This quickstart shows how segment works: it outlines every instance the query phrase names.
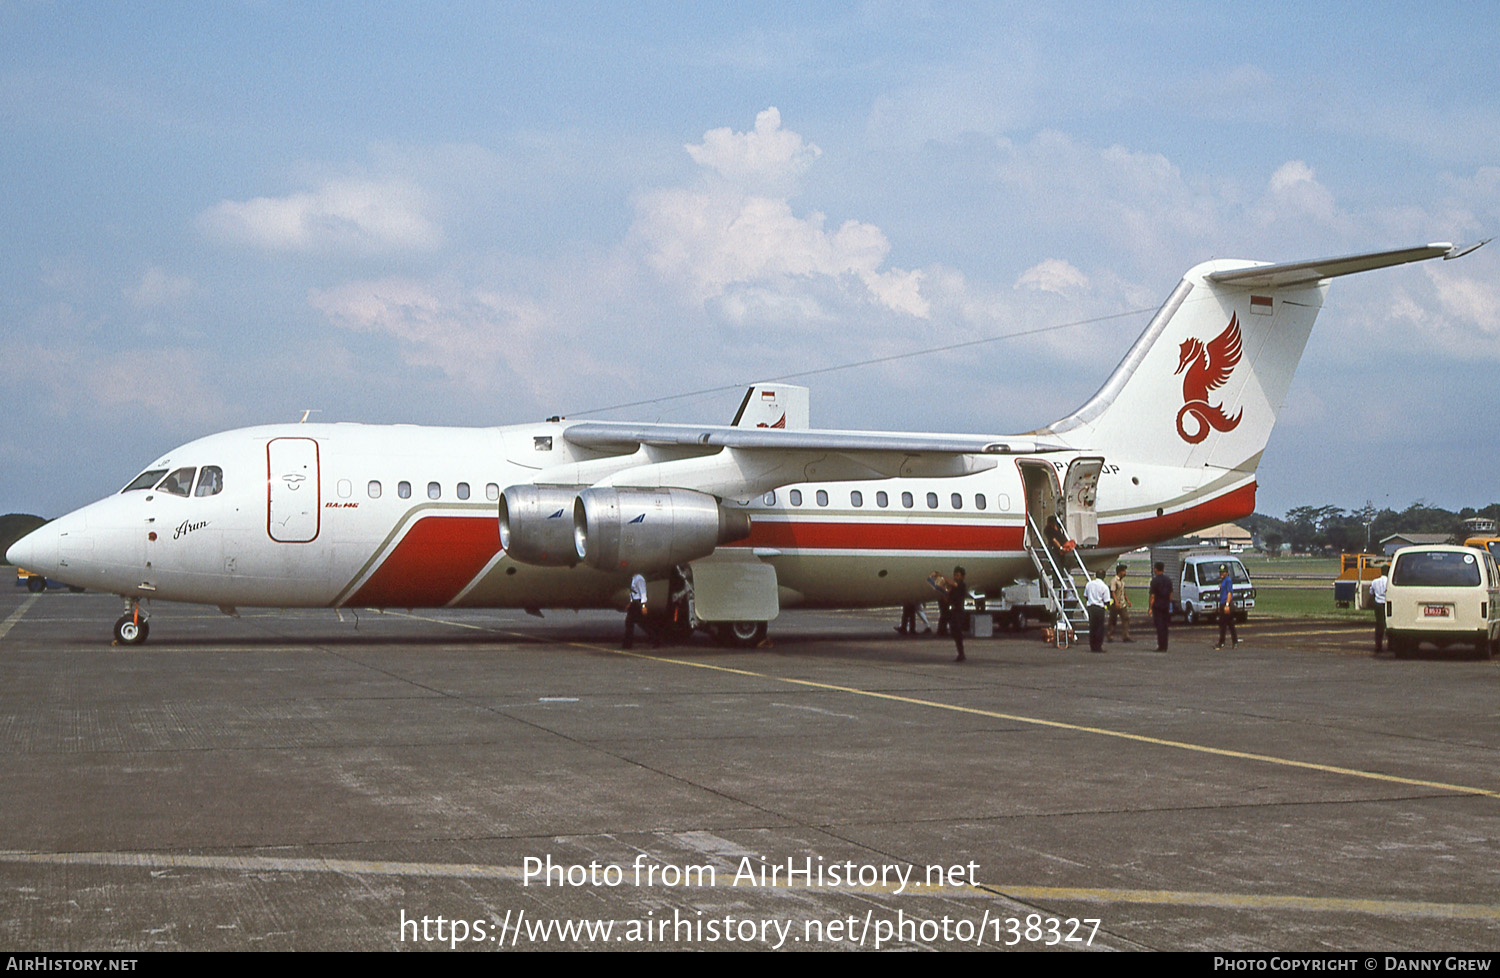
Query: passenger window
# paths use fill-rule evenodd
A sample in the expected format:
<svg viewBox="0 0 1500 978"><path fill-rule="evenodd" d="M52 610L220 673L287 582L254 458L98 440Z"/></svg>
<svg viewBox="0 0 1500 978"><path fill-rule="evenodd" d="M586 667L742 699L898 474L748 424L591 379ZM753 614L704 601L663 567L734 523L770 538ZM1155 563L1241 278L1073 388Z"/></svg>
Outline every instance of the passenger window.
<svg viewBox="0 0 1500 978"><path fill-rule="evenodd" d="M457 483L456 491L457 497L461 500L467 500L470 496L470 487L468 483L464 482Z"/></svg>
<svg viewBox="0 0 1500 978"><path fill-rule="evenodd" d="M913 507L914 503L914 499L912 493L908 492L902 492L901 499L903 507L909 509Z"/></svg>
<svg viewBox="0 0 1500 978"><path fill-rule="evenodd" d="M411 486L409 482L403 480L398 483L398 497L404 499L410 498L411 494Z"/></svg>
<svg viewBox="0 0 1500 978"><path fill-rule="evenodd" d="M953 493L951 496L951 502L952 506L956 511L963 508L962 496L958 493Z"/></svg>
<svg viewBox="0 0 1500 978"><path fill-rule="evenodd" d="M156 485L167 470L163 469L153 469L142 473L120 492L149 489Z"/></svg>
<svg viewBox="0 0 1500 978"><path fill-rule="evenodd" d="M851 505L857 508L863 506L863 500L862 493L858 490L853 490L850 495Z"/></svg>
<svg viewBox="0 0 1500 978"><path fill-rule="evenodd" d="M884 491L878 491L876 495L876 500L877 506L884 508L888 506L888 494Z"/></svg>
<svg viewBox="0 0 1500 978"><path fill-rule="evenodd" d="M164 479L157 487L158 491L164 492L184 497L189 496L196 469L195 467L186 467L175 470Z"/></svg>
<svg viewBox="0 0 1500 978"><path fill-rule="evenodd" d="M792 489L789 494L791 506L800 506L802 503L802 495L799 489Z"/></svg>
<svg viewBox="0 0 1500 978"><path fill-rule="evenodd" d="M382 489L381 483L377 480L371 480L368 484L367 488L368 494L371 499L378 499L381 497Z"/></svg>
<svg viewBox="0 0 1500 978"><path fill-rule="evenodd" d="M347 499L352 495L352 483L346 479L340 479L337 483L336 489L338 497Z"/></svg>
<svg viewBox="0 0 1500 978"><path fill-rule="evenodd" d="M773 489L765 494L763 501L766 506L774 506L776 503L776 494Z"/></svg>
<svg viewBox="0 0 1500 978"><path fill-rule="evenodd" d="M1010 499L1008 495L1009 494L1001 493L997 495L997 507L1002 511L1009 511L1010 507Z"/></svg>
<svg viewBox="0 0 1500 978"><path fill-rule="evenodd" d="M497 501L499 498L500 492L497 484L491 483L486 485L486 498L490 501Z"/></svg>
<svg viewBox="0 0 1500 978"><path fill-rule="evenodd" d="M215 466L204 466L200 473L196 490L194 494L198 497L205 497L219 494L223 488L222 468Z"/></svg>
<svg viewBox="0 0 1500 978"><path fill-rule="evenodd" d="M427 486L427 495L429 499L438 500L441 496L440 484L436 482L429 482Z"/></svg>
<svg viewBox="0 0 1500 978"><path fill-rule="evenodd" d="M829 501L828 495L826 491L821 489L816 492L816 499L819 506L827 506Z"/></svg>
<svg viewBox="0 0 1500 978"><path fill-rule="evenodd" d="M987 502L986 497L982 494L975 494L975 505L978 510L985 510L987 507Z"/></svg>
<svg viewBox="0 0 1500 978"><path fill-rule="evenodd" d="M938 499L937 494L933 492L926 493L926 502L929 509L936 509L938 505Z"/></svg>

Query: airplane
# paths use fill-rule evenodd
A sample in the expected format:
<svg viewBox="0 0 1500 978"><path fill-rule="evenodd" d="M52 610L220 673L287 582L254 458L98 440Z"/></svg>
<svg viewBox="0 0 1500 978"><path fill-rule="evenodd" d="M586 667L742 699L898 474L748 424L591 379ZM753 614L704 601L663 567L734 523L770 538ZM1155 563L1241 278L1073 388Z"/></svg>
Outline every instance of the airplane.
<svg viewBox="0 0 1500 978"><path fill-rule="evenodd" d="M116 644L143 643L152 601L200 602L234 615L239 607L624 609L635 572L651 581L648 606L662 607L667 588L692 581L694 623L713 629L724 644L755 645L782 608L886 607L931 600L928 572L961 561L971 587L987 592L1046 571L1038 528L1055 516L1075 543L1079 567L1099 571L1124 552L1254 512L1257 466L1332 278L1400 264L1466 255L1481 243L1465 247L1441 243L1319 260L1275 263L1220 258L1190 268L1096 394L1069 416L1018 436L830 430L809 428L806 388L768 383L752 386L730 426L564 420L481 428L315 423L261 425L202 437L162 455L116 493L48 523L10 546L6 559L74 586L118 594L128 606L113 628Z"/></svg>

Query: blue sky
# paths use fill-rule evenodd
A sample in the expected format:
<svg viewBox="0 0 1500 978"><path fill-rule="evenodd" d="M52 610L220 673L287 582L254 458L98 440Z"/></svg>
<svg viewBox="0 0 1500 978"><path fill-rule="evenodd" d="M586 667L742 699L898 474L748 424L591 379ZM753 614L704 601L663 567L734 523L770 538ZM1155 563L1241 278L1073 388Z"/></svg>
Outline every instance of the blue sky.
<svg viewBox="0 0 1500 978"><path fill-rule="evenodd" d="M1210 256L1290 260L1441 240L1472 241L1500 230L1500 84L1493 58L1500 8L1490 4L1249 5L965 4L84 4L0 0L0 319L7 340L0 385L10 422L0 434L0 510L54 515L114 490L170 446L222 428L315 415L316 419L478 425L519 422L1158 306L1186 268ZM1498 498L1493 380L1500 353L1500 243L1456 263L1394 270L1335 281L1261 468L1260 510L1277 514L1299 504L1480 506ZM1141 313L1019 339L811 378L817 426L1016 432L1064 416L1097 388L1150 316ZM739 397L731 390L597 415L611 419L727 420Z"/></svg>

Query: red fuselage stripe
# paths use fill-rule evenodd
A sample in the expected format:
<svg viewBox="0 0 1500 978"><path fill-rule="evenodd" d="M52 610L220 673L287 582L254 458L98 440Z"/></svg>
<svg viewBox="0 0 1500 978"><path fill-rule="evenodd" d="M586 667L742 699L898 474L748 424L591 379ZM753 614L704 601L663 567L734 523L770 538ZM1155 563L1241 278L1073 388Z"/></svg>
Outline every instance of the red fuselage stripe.
<svg viewBox="0 0 1500 978"><path fill-rule="evenodd" d="M441 607L452 601L500 551L496 517L430 516L419 519L346 604L379 607ZM999 525L908 523L781 521L754 521L750 538L729 545L736 548L759 547L793 550L952 552L1020 552L1023 548L1022 528L1014 523ZM1254 511L1255 483L1251 483L1177 513L1100 524L1100 548L1128 549L1248 515Z"/></svg>
<svg viewBox="0 0 1500 978"><path fill-rule="evenodd" d="M389 555L346 604L376 607L440 607L446 605L472 580L476 577L500 550L497 517L424 517L414 524Z"/></svg>

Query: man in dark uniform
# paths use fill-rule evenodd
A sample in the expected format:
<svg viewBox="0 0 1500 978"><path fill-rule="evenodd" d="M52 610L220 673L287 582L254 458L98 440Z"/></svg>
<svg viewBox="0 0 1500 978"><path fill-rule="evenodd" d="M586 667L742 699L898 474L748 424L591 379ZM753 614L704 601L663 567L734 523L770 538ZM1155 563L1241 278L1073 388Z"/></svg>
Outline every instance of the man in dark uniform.
<svg viewBox="0 0 1500 978"><path fill-rule="evenodd" d="M968 596L968 590L965 581L965 571L963 566L955 567L948 595L949 605L949 626L954 640L957 653L955 661L961 662L966 660L963 642L963 637L969 623L965 600Z"/></svg>
<svg viewBox="0 0 1500 978"><path fill-rule="evenodd" d="M1156 628L1158 645L1156 651L1166 653L1168 645L1169 622L1171 611L1171 601L1173 589L1172 581L1165 573L1165 566L1163 562L1156 562L1153 568L1155 572L1149 586L1149 609Z"/></svg>

